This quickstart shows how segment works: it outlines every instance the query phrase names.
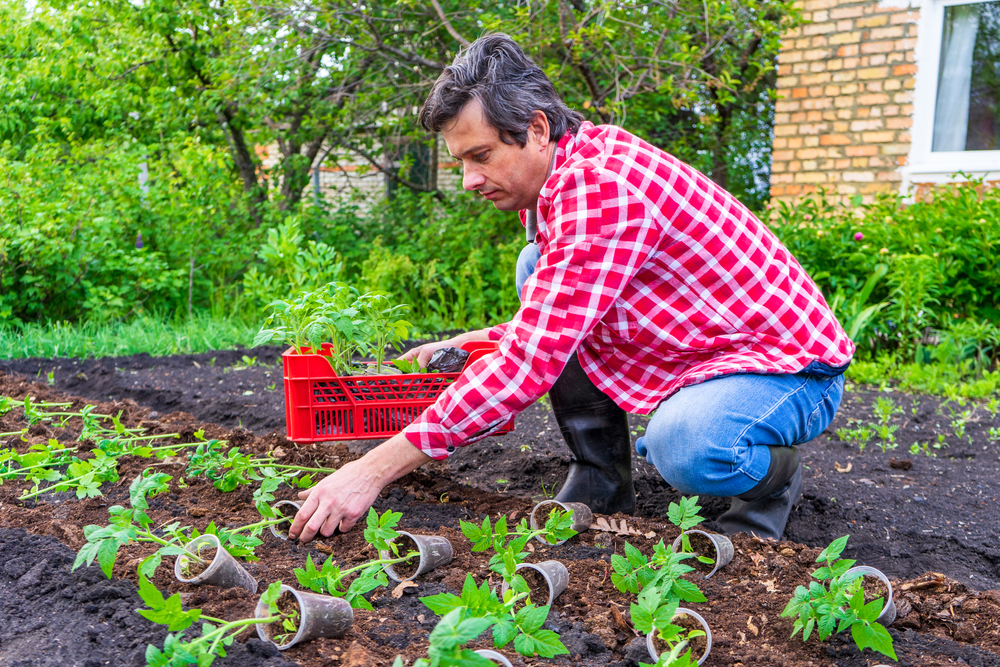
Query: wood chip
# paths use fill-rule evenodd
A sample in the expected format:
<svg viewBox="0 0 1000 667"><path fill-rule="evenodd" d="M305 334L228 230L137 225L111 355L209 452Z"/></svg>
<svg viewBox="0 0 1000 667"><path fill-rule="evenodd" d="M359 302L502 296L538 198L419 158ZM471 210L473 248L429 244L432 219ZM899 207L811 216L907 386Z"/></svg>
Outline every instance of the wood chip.
<svg viewBox="0 0 1000 667"><path fill-rule="evenodd" d="M535 552L535 548L533 544L529 542L526 546L526 548L530 553L534 553Z"/></svg>
<svg viewBox="0 0 1000 667"><path fill-rule="evenodd" d="M621 612L616 606L612 605L611 608L611 612L615 626L622 632L637 634L626 620Z"/></svg>
<svg viewBox="0 0 1000 667"><path fill-rule="evenodd" d="M333 547L322 543L317 542L315 545L316 550L328 555L333 555Z"/></svg>
<svg viewBox="0 0 1000 667"><path fill-rule="evenodd" d="M839 462L835 462L835 470L839 473L848 473L853 469L853 464L850 462L847 463L846 467L841 467Z"/></svg>
<svg viewBox="0 0 1000 667"><path fill-rule="evenodd" d="M755 567L759 565L766 560L766 557L762 555L757 553L751 552L749 555L754 564Z"/></svg>
<svg viewBox="0 0 1000 667"><path fill-rule="evenodd" d="M417 585L415 582L408 580L402 582L395 587L390 595L395 599L401 598L404 593L405 589L412 587L416 587Z"/></svg>
<svg viewBox="0 0 1000 667"><path fill-rule="evenodd" d="M287 454L287 450L280 446L279 446L272 451L274 458L283 458Z"/></svg>
<svg viewBox="0 0 1000 667"><path fill-rule="evenodd" d="M199 368L200 370L201 366L197 361L193 361L193 365L198 368Z"/></svg>
<svg viewBox="0 0 1000 667"><path fill-rule="evenodd" d="M741 644L746 643L746 637L745 633L741 632L738 632L740 638L740 642Z"/></svg>
<svg viewBox="0 0 1000 667"><path fill-rule="evenodd" d="M759 636L759 628L753 624L753 616L750 616L747 621L747 625L748 629L752 632L754 636Z"/></svg>
<svg viewBox="0 0 1000 667"><path fill-rule="evenodd" d="M648 539L654 539L657 535L654 531L650 531L643 536L647 538Z"/></svg>
<svg viewBox="0 0 1000 667"><path fill-rule="evenodd" d="M516 511L512 512L509 518L508 525L513 524L517 515L518 515L519 511L515 510Z"/></svg>
<svg viewBox="0 0 1000 667"><path fill-rule="evenodd" d="M776 586L776 579L769 580L761 580L760 583L765 586L767 593L778 593L780 592Z"/></svg>

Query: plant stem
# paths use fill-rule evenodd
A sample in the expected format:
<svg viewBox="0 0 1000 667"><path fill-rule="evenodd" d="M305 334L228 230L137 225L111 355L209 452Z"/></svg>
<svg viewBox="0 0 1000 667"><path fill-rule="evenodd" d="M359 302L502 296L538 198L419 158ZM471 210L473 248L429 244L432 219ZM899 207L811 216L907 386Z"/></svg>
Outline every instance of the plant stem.
<svg viewBox="0 0 1000 667"><path fill-rule="evenodd" d="M179 438L181 434L175 433L173 434L165 434L145 436L138 436L126 438L123 442L127 443L131 443L139 441L160 439L161 438ZM156 448L155 449L175 448L182 445L169 445ZM188 446L196 444L197 443L188 443Z"/></svg>
<svg viewBox="0 0 1000 667"><path fill-rule="evenodd" d="M229 622L188 645L189 650L194 647L207 641L214 638L213 642L209 649L209 653L213 655L219 644L226 636L226 633L235 628L242 628L249 625L262 624L268 624L282 620L283 616L270 616L263 619L254 618L248 619L242 619L238 621Z"/></svg>
<svg viewBox="0 0 1000 667"><path fill-rule="evenodd" d="M256 461L252 467L270 467L278 469L297 470L305 472L326 473L333 473L337 471L336 469L318 468L314 468L298 466L275 464L262 464L258 465Z"/></svg>
<svg viewBox="0 0 1000 667"><path fill-rule="evenodd" d="M15 435L21 435L25 434L28 430L27 428L21 430L4 433L0 433L0 437L7 437Z"/></svg>
<svg viewBox="0 0 1000 667"><path fill-rule="evenodd" d="M284 517L280 518L263 520L259 522L225 531L229 533L237 533L258 528L266 527L292 521L291 517Z"/></svg>
<svg viewBox="0 0 1000 667"><path fill-rule="evenodd" d="M389 565L405 561L419 555L419 551L411 551L405 556L394 559L382 559L370 561L346 570L341 571L340 576L341 574L340 581L347 575L359 570L365 569L374 565Z"/></svg>

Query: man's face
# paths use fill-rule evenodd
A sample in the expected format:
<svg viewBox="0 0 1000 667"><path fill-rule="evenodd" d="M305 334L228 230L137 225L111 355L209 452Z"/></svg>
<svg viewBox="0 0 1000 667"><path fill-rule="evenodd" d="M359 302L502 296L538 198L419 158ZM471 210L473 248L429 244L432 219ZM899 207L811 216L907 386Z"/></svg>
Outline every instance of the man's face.
<svg viewBox="0 0 1000 667"><path fill-rule="evenodd" d="M463 168L463 186L466 190L477 191L501 210L535 209L539 193L547 177L550 155L556 144L548 142L548 124L544 114L539 112L527 132L527 143L523 148L516 144L506 144L500 138L498 130L487 122L479 100L473 99L465 105L453 121L441 133L451 154L462 162Z"/></svg>

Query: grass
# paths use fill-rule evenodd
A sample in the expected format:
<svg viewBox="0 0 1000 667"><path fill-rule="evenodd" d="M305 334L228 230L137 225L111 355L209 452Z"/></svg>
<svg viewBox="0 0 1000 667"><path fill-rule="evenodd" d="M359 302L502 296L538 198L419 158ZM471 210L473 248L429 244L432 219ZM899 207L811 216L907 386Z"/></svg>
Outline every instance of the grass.
<svg viewBox="0 0 1000 667"><path fill-rule="evenodd" d="M959 363L932 363L928 364L898 363L891 357L884 357L871 361L854 361L846 372L846 380L859 384L874 385L882 389L891 388L913 393L931 394L953 398L985 399L1000 394L1000 370L994 371L987 370L979 374L973 372L971 360Z"/></svg>
<svg viewBox="0 0 1000 667"><path fill-rule="evenodd" d="M148 353L153 356L199 353L214 350L232 349L239 345L249 347L258 328L258 324L248 324L239 319L220 319L205 313L181 320L145 315L125 323L116 321L104 323L88 322L73 324L62 322L39 324L32 323L13 328L0 327L0 359L40 357L45 358L65 357L90 358Z"/></svg>

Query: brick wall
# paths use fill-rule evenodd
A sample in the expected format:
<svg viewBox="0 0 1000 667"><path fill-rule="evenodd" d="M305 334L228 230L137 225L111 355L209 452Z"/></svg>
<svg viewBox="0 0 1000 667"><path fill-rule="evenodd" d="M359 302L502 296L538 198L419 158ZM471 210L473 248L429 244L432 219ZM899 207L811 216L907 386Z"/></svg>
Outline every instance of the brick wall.
<svg viewBox="0 0 1000 667"><path fill-rule="evenodd" d="M806 23L785 35L779 61L772 161L771 194L774 199L793 200L824 187L839 200L861 194L867 202L878 192L898 190L901 178L897 168L905 163L910 146L915 65L914 52L919 11L904 8L880 6L880 2L840 0L798 0Z"/></svg>

